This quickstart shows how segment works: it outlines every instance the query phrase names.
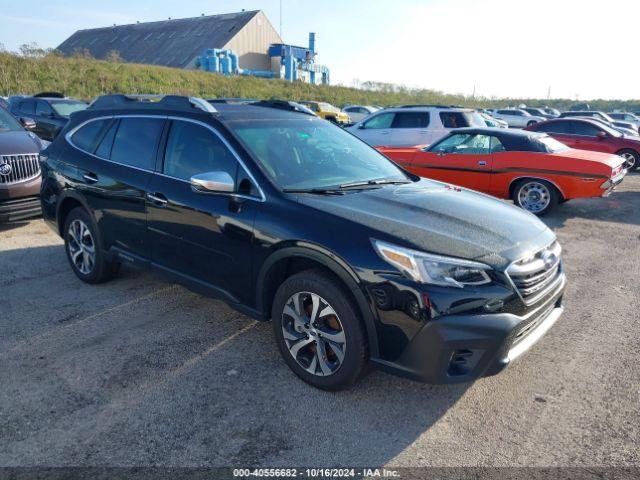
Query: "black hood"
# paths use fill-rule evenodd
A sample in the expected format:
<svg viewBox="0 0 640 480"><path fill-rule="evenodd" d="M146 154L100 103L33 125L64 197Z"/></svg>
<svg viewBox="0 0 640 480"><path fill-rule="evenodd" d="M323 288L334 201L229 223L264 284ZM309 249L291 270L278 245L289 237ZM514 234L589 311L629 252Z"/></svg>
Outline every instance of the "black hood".
<svg viewBox="0 0 640 480"><path fill-rule="evenodd" d="M377 238L426 252L481 261L497 268L503 268L529 251L545 247L555 239L555 234L535 216L521 209L483 194L424 179L412 184L389 186L339 195L300 195L299 202L371 228Z"/></svg>
<svg viewBox="0 0 640 480"><path fill-rule="evenodd" d="M42 145L39 139L32 134L26 131L9 131L7 132L0 132L0 155L23 154L36 154L40 152L42 148Z"/></svg>

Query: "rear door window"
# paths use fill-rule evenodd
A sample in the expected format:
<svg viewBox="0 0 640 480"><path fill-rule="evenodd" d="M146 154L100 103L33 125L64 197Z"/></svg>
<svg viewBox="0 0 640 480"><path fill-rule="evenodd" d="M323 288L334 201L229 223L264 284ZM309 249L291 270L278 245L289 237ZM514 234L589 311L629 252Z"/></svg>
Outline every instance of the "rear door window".
<svg viewBox="0 0 640 480"><path fill-rule="evenodd" d="M594 137L598 135L601 130L597 127L589 123L585 122L579 122L575 121L570 123L573 131L573 134L581 136L589 136Z"/></svg>
<svg viewBox="0 0 640 480"><path fill-rule="evenodd" d="M208 128L188 122L180 121L174 121L170 129L166 147L163 168L163 174L187 181L194 175L207 172L222 171L228 173L235 181L238 165L236 159L220 138Z"/></svg>
<svg viewBox="0 0 640 480"><path fill-rule="evenodd" d="M563 121L554 122L544 123L538 124L535 130L537 131L550 133L563 134L571 134L570 122Z"/></svg>
<svg viewBox="0 0 640 480"><path fill-rule="evenodd" d="M426 128L429 124L430 118L428 112L397 112L390 128L399 129L415 129Z"/></svg>
<svg viewBox="0 0 640 480"><path fill-rule="evenodd" d="M386 129L391 128L394 119L395 113L382 113L384 114L377 115L367 121L362 125L366 129Z"/></svg>
<svg viewBox="0 0 640 480"><path fill-rule="evenodd" d="M158 142L164 123L164 119L160 118L122 118L115 136L114 142L111 153L111 160L118 163L146 170L153 170L155 162L155 155Z"/></svg>
<svg viewBox="0 0 640 480"><path fill-rule="evenodd" d="M82 150L89 153L93 153L102 137L112 121L111 119L103 119L90 122L85 125L76 131L71 138L73 144Z"/></svg>

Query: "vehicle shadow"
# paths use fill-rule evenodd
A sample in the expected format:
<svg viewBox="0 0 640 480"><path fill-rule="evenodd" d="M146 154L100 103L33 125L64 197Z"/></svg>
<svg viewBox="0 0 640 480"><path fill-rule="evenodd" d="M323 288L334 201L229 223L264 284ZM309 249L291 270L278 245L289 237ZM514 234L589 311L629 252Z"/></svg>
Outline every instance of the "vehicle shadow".
<svg viewBox="0 0 640 480"><path fill-rule="evenodd" d="M124 267L119 278L101 285L84 285L70 271L62 245L0 251L0 266L10 273L3 284L3 295L13 300L0 321L0 380L4 393L0 398L0 465L40 465L271 466L379 466L393 459L433 427L472 385L427 386L374 371L349 391L333 393L317 390L300 381L285 365L274 343L270 323L258 323L230 309L224 303L195 294L142 271Z"/></svg>
<svg viewBox="0 0 640 480"><path fill-rule="evenodd" d="M15 222L10 222L0 223L0 233L3 232L23 227L29 223L28 221L13 221Z"/></svg>
<svg viewBox="0 0 640 480"><path fill-rule="evenodd" d="M569 219L578 218L595 221L610 222L634 225L640 225L640 191L631 190L613 191L611 196L604 198L577 199L566 202L557 206L555 210L540 219L551 228L559 228L564 226Z"/></svg>

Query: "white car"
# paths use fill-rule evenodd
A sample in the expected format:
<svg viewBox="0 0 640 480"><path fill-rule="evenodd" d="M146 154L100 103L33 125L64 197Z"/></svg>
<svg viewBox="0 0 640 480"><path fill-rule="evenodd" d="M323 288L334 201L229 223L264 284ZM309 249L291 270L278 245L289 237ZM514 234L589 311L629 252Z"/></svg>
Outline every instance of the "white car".
<svg viewBox="0 0 640 480"><path fill-rule="evenodd" d="M344 113L348 113L350 119L354 122L358 122L364 119L370 115L380 110L379 108L372 106L355 105L351 105L342 109Z"/></svg>
<svg viewBox="0 0 640 480"><path fill-rule="evenodd" d="M507 122L510 128L522 128L547 120L546 118L532 115L525 110L512 108L514 109L496 109L492 111L492 116Z"/></svg>
<svg viewBox="0 0 640 480"><path fill-rule="evenodd" d="M477 112L471 109L443 106L419 105L408 105L400 107L389 108L376 112L365 119L358 122L347 129L353 134L372 146L405 146L428 145L447 135L452 129L468 127L483 127L487 125Z"/></svg>
<svg viewBox="0 0 640 480"><path fill-rule="evenodd" d="M630 113L624 112L612 112L607 114L615 121L622 121L630 123L635 127L635 130L640 131L640 117Z"/></svg>

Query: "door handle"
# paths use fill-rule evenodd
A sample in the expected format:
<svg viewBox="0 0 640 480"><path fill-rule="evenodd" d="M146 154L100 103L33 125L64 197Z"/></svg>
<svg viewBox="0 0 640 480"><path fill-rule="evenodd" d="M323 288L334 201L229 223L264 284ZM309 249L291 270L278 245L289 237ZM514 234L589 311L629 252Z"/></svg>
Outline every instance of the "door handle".
<svg viewBox="0 0 640 480"><path fill-rule="evenodd" d="M147 192L147 196L148 200L155 204L156 206L163 207L168 203L168 201L164 195L157 193L152 194Z"/></svg>
<svg viewBox="0 0 640 480"><path fill-rule="evenodd" d="M487 164L487 162L485 161L478 161L478 165L481 166L486 166Z"/></svg>
<svg viewBox="0 0 640 480"><path fill-rule="evenodd" d="M97 183L98 181L98 177L93 173L87 173L83 174L83 179L84 179L86 183L91 184Z"/></svg>

